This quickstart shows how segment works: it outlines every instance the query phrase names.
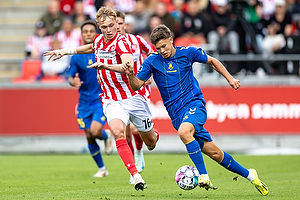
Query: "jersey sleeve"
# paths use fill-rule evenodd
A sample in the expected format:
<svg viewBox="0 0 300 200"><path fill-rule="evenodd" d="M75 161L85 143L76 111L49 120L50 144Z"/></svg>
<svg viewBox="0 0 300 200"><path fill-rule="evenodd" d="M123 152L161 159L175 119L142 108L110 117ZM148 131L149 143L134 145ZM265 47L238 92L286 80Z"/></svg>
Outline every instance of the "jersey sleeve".
<svg viewBox="0 0 300 200"><path fill-rule="evenodd" d="M75 74L79 72L77 66L77 55L76 57L75 55L71 57L70 65L68 70L67 73L69 76L75 77Z"/></svg>
<svg viewBox="0 0 300 200"><path fill-rule="evenodd" d="M121 39L117 42L116 49L117 53L120 55L125 54L127 53L132 54L132 52L130 47L130 43L125 37Z"/></svg>
<svg viewBox="0 0 300 200"><path fill-rule="evenodd" d="M137 73L136 77L144 81L148 80L151 77L152 73L152 67L150 61L149 63L149 59L146 59L143 63L138 72Z"/></svg>
<svg viewBox="0 0 300 200"><path fill-rule="evenodd" d="M139 42L140 50L141 48L141 53L148 55L151 53L152 48L150 44L142 37L138 35L136 36Z"/></svg>
<svg viewBox="0 0 300 200"><path fill-rule="evenodd" d="M202 63L206 63L208 58L207 59L207 55L205 51L201 48L190 47L189 50L190 51L192 52L189 52L189 55L192 56L192 60L196 62Z"/></svg>

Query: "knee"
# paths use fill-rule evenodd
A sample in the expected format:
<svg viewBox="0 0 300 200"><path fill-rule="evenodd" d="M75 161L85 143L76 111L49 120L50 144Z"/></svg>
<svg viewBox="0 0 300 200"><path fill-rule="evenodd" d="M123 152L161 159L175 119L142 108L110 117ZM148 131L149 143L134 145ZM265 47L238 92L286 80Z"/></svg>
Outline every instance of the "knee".
<svg viewBox="0 0 300 200"><path fill-rule="evenodd" d="M95 143L95 139L92 135L91 133L87 133L86 136L88 143L89 144L91 144Z"/></svg>
<svg viewBox="0 0 300 200"><path fill-rule="evenodd" d="M115 141L119 139L126 139L124 132L124 129L115 129L111 131L113 132L112 133L114 137Z"/></svg>
<svg viewBox="0 0 300 200"><path fill-rule="evenodd" d="M179 130L178 133L181 140L184 144L185 144L192 141L194 139L192 134L190 134L190 132L186 130Z"/></svg>
<svg viewBox="0 0 300 200"><path fill-rule="evenodd" d="M102 135L102 128L100 129L96 128L98 129L92 128L91 127L90 133L92 136L92 137L96 138L100 138Z"/></svg>

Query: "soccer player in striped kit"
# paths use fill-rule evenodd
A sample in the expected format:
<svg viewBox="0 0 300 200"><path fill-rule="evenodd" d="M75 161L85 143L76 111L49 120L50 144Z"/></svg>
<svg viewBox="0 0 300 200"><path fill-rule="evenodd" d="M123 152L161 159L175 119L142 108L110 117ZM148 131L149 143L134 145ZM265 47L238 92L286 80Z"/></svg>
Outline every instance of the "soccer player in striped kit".
<svg viewBox="0 0 300 200"><path fill-rule="evenodd" d="M98 75L102 91L103 91L102 97L104 114L107 118L108 124L115 139L117 150L124 164L130 173L134 178L134 186L136 190L142 190L148 187L135 166L134 157L126 141L126 127L130 121L132 122L139 132L142 139L149 150L153 150L159 138L159 135L153 131L153 126L151 113L146 100L137 92L133 91L129 85L127 75L119 72L123 72L122 66L129 62L133 65L133 58L131 49L129 45L129 41L123 36L117 32L117 23L115 11L109 7L101 7L98 11L95 18L102 33L97 35L94 39L93 44L84 45L75 48L63 49L45 52L44 55L50 55L49 59L55 60L60 58L65 55L95 53L96 59L97 62L90 66L90 68L98 69Z"/></svg>
<svg viewBox="0 0 300 200"><path fill-rule="evenodd" d="M149 56L153 51L152 47L143 37L127 33L126 34L125 13L118 10L115 10L117 15L117 21L118 25L117 28L117 32L123 35L129 40L133 56L134 66L135 75L140 68L144 59L142 55ZM127 127L131 130L126 131L126 135L127 141L134 155L135 159L135 163L137 168L140 173L144 170L145 164L142 147L143 145L143 141L140 136L137 130L132 123ZM148 103L150 103L151 83L151 77L137 92L146 99ZM135 152L132 143L132 134L135 141L136 150ZM132 176L130 176L129 184L134 184L134 180ZM156 133L157 131L155 128L154 130Z"/></svg>

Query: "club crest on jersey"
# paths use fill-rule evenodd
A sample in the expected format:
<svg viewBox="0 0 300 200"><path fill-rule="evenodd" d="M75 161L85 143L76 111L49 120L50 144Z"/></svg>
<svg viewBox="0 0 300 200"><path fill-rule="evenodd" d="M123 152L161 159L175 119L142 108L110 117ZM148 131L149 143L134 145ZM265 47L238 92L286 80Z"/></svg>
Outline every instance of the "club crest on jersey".
<svg viewBox="0 0 300 200"><path fill-rule="evenodd" d="M137 49L137 45L136 44L132 44L131 49L132 47L133 52L134 51Z"/></svg>
<svg viewBox="0 0 300 200"><path fill-rule="evenodd" d="M171 62L170 64L169 62L168 67L167 73L170 73L177 72L176 68L175 70L174 68Z"/></svg>
<svg viewBox="0 0 300 200"><path fill-rule="evenodd" d="M114 51L116 49L115 45L112 45L109 50L110 51Z"/></svg>
<svg viewBox="0 0 300 200"><path fill-rule="evenodd" d="M88 60L88 65L89 65L93 64L93 60L91 59Z"/></svg>

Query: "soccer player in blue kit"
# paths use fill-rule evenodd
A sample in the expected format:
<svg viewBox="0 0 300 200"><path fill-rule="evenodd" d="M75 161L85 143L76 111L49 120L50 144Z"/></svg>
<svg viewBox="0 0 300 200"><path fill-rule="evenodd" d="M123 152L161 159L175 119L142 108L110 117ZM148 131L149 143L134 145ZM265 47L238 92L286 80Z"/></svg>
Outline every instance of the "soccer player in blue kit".
<svg viewBox="0 0 300 200"><path fill-rule="evenodd" d="M204 63L208 64L228 81L229 85L236 90L241 86L240 81L232 77L223 65L216 59L206 54L204 50L200 48L190 47L174 47L173 40L171 32L168 27L162 24L154 28L150 36L151 43L155 45L157 51L151 55L145 60L136 76L134 76L132 66L128 63L123 65L123 69L128 76L130 85L133 90L138 90L153 74L153 78L158 88L167 111L172 121L173 126L178 132L180 138L185 145L189 156L200 173L199 182L199 186L207 189L216 189L212 184L209 178L204 162L202 152L204 153L224 167L232 172L236 173L249 180L262 195L268 195L268 188L258 177L257 172L253 169L246 169L233 159L233 157L219 148L212 139L208 131L203 127L207 118L207 112L205 106L206 103L201 90L199 84L193 74L192 66L194 62Z"/></svg>
<svg viewBox="0 0 300 200"><path fill-rule="evenodd" d="M100 86L97 79L97 70L88 68L86 67L96 62L95 55L93 54L77 54L72 56L68 72L69 76L68 81L71 86L79 88L79 92L80 96L77 111L77 121L79 125L79 128L85 131L86 136L88 143L88 148L92 156L98 167L98 172L92 176L97 177L103 177L108 175L108 171L105 166L100 152L100 148L96 141L96 139L104 140L105 146L105 151L108 155L112 153L113 148L112 135L109 130L104 130L103 127L106 122L106 118L103 112L102 104L99 95L101 92ZM81 29L82 39L84 44L88 44L93 42L93 40L97 33L97 24L91 20L87 20L81 25Z"/></svg>

